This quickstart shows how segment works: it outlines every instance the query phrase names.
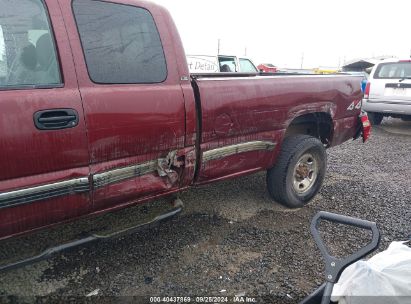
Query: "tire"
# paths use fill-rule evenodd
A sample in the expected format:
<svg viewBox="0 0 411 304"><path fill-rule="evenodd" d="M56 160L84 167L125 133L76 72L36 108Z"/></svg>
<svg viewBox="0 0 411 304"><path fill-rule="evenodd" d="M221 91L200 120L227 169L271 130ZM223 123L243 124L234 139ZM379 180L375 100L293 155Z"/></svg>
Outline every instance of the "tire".
<svg viewBox="0 0 411 304"><path fill-rule="evenodd" d="M382 121L384 117L381 113L371 112L366 113L368 114L369 122L370 120L371 124L376 126L381 124Z"/></svg>
<svg viewBox="0 0 411 304"><path fill-rule="evenodd" d="M301 208L313 199L320 190L326 173L327 157L325 148L321 141L317 138L305 135L298 135L290 137L284 139L280 154L274 167L267 171L267 183L268 191L272 199L281 204L289 208ZM297 168L297 164L306 164L301 166ZM303 179L303 174L307 177Z"/></svg>

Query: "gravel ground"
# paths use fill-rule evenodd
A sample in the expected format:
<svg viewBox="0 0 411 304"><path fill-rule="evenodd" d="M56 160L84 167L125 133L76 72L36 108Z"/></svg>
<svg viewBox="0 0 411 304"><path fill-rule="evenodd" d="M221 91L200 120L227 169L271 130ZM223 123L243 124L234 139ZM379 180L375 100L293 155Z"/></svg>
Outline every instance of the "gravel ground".
<svg viewBox="0 0 411 304"><path fill-rule="evenodd" d="M374 129L372 140L365 144L357 140L329 150L328 175L320 194L305 208L298 210L288 210L270 201L266 190L264 173L190 190L181 196L186 206L184 213L151 229L147 229L123 238L81 247L48 260L0 275L0 302L26 302L56 300L60 297L77 300L93 292L99 295L98 302L112 301L148 302L150 296L225 296L244 295L257 298L260 303L296 303L312 291L323 282L323 263L309 232L310 220L318 210L323 210L358 217L377 222L382 232L381 250L385 249L392 240L406 240L411 233L410 187L411 171L411 123L390 119L384 121L382 126ZM332 252L342 256L368 237L361 232L327 227L322 233ZM118 299L110 296L123 296Z"/></svg>

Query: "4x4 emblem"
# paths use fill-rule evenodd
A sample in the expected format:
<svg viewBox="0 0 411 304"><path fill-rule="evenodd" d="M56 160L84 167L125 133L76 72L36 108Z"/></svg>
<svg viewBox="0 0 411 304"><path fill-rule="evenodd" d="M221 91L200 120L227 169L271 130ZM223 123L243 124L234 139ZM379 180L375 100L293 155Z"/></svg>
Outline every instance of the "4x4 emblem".
<svg viewBox="0 0 411 304"><path fill-rule="evenodd" d="M362 100L357 100L359 101L353 101L347 109L349 111L351 111L355 109L361 109L362 105Z"/></svg>

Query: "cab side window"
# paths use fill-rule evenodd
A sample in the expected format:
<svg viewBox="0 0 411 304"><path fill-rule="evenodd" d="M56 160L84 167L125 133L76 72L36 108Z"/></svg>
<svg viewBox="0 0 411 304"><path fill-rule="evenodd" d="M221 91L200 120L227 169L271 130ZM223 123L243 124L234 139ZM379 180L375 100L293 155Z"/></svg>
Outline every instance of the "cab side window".
<svg viewBox="0 0 411 304"><path fill-rule="evenodd" d="M227 57L219 56L218 59L219 57L220 72L237 72L236 60L235 57Z"/></svg>
<svg viewBox="0 0 411 304"><path fill-rule="evenodd" d="M159 34L152 15L145 9L137 7L100 1L84 0L73 0L73 9L83 49L90 78L94 83L109 84L126 84L159 83L164 81L167 76L167 69L165 57Z"/></svg>
<svg viewBox="0 0 411 304"><path fill-rule="evenodd" d="M45 5L41 0L21 0L17 1L5 0L0 0L0 89L15 88L51 86L56 86L62 83L56 54L56 50Z"/></svg>
<svg viewBox="0 0 411 304"><path fill-rule="evenodd" d="M246 59L244 59L240 58L239 60L240 62L241 72L248 73L256 73L258 72L254 65L252 64L250 60Z"/></svg>

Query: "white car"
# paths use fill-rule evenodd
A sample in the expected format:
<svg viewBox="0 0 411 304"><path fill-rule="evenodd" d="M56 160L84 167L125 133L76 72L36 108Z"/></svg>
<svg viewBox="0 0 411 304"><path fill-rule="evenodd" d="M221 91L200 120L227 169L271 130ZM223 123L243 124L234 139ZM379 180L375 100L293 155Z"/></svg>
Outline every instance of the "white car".
<svg viewBox="0 0 411 304"><path fill-rule="evenodd" d="M363 108L367 113L372 124L379 125L385 116L389 116L406 120L411 120L411 59L402 60L393 59L389 59L375 65L372 71L364 93Z"/></svg>

